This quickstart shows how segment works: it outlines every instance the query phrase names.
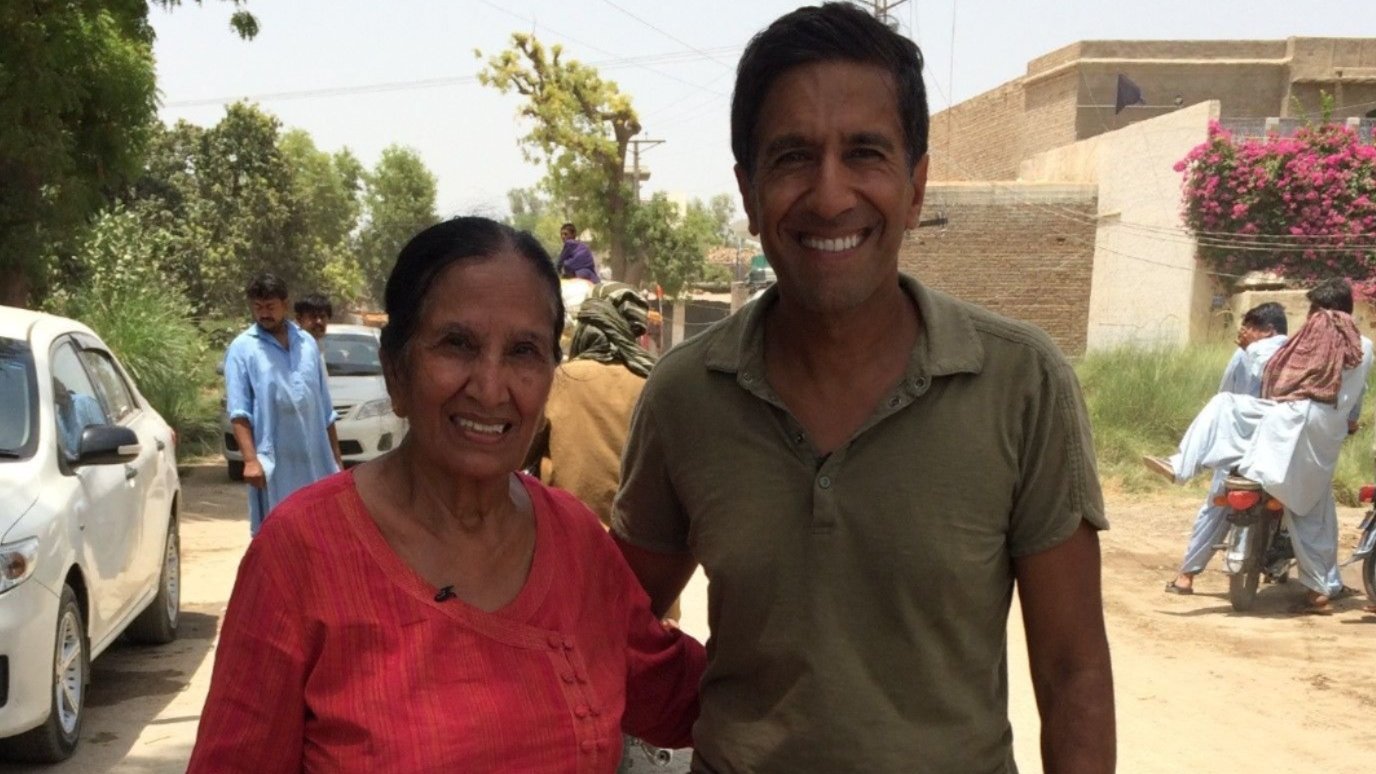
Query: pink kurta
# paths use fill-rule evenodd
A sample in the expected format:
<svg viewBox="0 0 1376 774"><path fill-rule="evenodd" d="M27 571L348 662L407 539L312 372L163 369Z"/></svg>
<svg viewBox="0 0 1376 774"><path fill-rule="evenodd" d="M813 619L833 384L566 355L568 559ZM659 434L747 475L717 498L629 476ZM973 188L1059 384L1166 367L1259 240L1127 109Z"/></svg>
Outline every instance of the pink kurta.
<svg viewBox="0 0 1376 774"><path fill-rule="evenodd" d="M189 770L193 772L390 771L614 772L621 753L621 730L665 747L689 746L705 654L700 644L679 632L665 630L649 610L649 600L595 516L572 496L522 476L535 508L536 544L529 576L517 597L501 610L487 614L454 598L445 601L393 552L366 511L349 471L301 490L276 509L244 557L221 632L211 685Z"/></svg>

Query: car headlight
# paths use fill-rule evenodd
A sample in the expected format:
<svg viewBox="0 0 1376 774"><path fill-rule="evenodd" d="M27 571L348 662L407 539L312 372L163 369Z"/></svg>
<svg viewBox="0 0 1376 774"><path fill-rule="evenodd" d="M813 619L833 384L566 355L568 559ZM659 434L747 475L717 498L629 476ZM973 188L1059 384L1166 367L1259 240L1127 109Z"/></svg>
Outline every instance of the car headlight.
<svg viewBox="0 0 1376 774"><path fill-rule="evenodd" d="M355 419L361 420L384 415L392 412L392 402L390 398L382 398L369 401L361 405L358 409L355 415Z"/></svg>
<svg viewBox="0 0 1376 774"><path fill-rule="evenodd" d="M39 541L35 536L17 542L0 545L0 595L27 580L33 574L39 547Z"/></svg>

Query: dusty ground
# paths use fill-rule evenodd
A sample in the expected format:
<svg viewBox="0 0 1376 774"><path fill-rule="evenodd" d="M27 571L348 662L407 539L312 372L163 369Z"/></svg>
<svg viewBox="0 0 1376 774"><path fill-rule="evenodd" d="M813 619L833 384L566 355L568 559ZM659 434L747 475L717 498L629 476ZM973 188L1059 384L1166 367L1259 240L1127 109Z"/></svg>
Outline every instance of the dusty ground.
<svg viewBox="0 0 1376 774"><path fill-rule="evenodd" d="M1226 577L1212 570L1199 577L1194 597L1171 597L1159 591L1183 549L1198 496L1173 492L1150 497L1109 494L1109 513L1114 528L1104 536L1106 608L1114 657L1119 723L1120 772L1353 770L1376 755L1376 738L1368 729L1376 710L1376 617L1360 612L1361 599L1340 600L1335 616L1291 616L1284 611L1303 593L1297 585L1264 587L1255 612L1235 615L1226 601ZM216 630L247 536L242 486L228 482L220 466L195 468L184 477L182 638L170 647L147 649L119 643L95 662L87 722L77 757L49 770L59 772L182 772L186 765L209 678ZM1038 772L1037 717L1028 681L1020 623L1014 615L1009 634L1012 706L1019 762L1024 772ZM685 630L705 634L705 593L699 576L684 595ZM1359 511L1342 509L1343 556L1351 551ZM1351 567L1346 582L1360 586ZM0 765L0 772L22 770Z"/></svg>

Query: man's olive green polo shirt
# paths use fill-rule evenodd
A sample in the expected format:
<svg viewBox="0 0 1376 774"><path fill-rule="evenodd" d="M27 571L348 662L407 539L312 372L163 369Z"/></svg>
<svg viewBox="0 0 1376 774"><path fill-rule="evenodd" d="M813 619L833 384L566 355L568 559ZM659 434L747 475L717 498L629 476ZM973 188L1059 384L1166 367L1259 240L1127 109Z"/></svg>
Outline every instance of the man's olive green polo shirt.
<svg viewBox="0 0 1376 774"><path fill-rule="evenodd" d="M695 728L695 770L713 772L1014 772L1007 708L1006 623L1012 591L1012 558L1049 549L1070 537L1082 519L1106 529L1088 422L1074 371L1043 332L930 290L904 276L900 282L916 303L924 325L904 377L850 442L822 458L765 379L762 318L776 291L667 354L650 376L633 420L614 517L614 531L631 544L660 552L693 552L709 579L709 665L702 683L701 717Z"/></svg>

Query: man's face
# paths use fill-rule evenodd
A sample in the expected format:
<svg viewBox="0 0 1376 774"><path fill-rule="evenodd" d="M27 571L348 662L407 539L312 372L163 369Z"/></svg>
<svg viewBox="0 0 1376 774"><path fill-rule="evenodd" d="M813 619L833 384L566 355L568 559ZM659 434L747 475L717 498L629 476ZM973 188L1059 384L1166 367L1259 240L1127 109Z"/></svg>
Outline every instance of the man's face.
<svg viewBox="0 0 1376 774"><path fill-rule="evenodd" d="M890 75L878 67L850 62L834 61L799 66L778 77L766 96L755 131L757 158L753 179L738 165L736 173L752 234L757 234L777 275L781 299L817 313L833 313L857 308L896 281L898 252L906 229L917 226L926 179L926 157L912 165L908 164L895 84Z"/></svg>
<svg viewBox="0 0 1376 774"><path fill-rule="evenodd" d="M310 310L297 315L296 320L298 325L319 341L325 336L329 317L323 310Z"/></svg>
<svg viewBox="0 0 1376 774"><path fill-rule="evenodd" d="M250 299L251 311L254 319L262 328L271 333L277 333L282 327L287 317L288 308L286 299L267 298L265 299Z"/></svg>
<svg viewBox="0 0 1376 774"><path fill-rule="evenodd" d="M575 237L575 233L573 229L566 228L562 228L560 232L561 239L566 242L573 240Z"/></svg>
<svg viewBox="0 0 1376 774"><path fill-rule="evenodd" d="M1261 339L1269 337L1273 332L1269 329L1263 329L1243 323L1239 328L1236 340L1237 345L1241 348L1245 349L1251 344Z"/></svg>

